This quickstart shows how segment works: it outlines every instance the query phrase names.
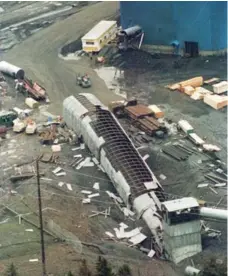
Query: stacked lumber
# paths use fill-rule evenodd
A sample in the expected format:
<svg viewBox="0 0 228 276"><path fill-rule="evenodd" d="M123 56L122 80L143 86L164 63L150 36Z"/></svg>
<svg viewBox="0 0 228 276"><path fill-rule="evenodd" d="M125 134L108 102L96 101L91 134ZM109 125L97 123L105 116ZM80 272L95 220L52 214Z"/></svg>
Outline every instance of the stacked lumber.
<svg viewBox="0 0 228 276"><path fill-rule="evenodd" d="M160 110L160 108L156 105L151 105L147 107L152 111L155 118L160 118L164 117L164 112Z"/></svg>
<svg viewBox="0 0 228 276"><path fill-rule="evenodd" d="M228 91L228 82L226 81L222 81L222 82L212 85L214 93L219 94L223 93L227 91Z"/></svg>
<svg viewBox="0 0 228 276"><path fill-rule="evenodd" d="M211 95L206 95L204 98L204 103L205 103L209 105L215 109L217 110L222 108L228 105L228 96Z"/></svg>
<svg viewBox="0 0 228 276"><path fill-rule="evenodd" d="M198 87L202 85L203 85L203 77L201 77L203 76L197 77L184 81L171 85L166 86L171 90L177 90L181 91L182 90L183 92L183 88L187 86L190 86L194 88Z"/></svg>

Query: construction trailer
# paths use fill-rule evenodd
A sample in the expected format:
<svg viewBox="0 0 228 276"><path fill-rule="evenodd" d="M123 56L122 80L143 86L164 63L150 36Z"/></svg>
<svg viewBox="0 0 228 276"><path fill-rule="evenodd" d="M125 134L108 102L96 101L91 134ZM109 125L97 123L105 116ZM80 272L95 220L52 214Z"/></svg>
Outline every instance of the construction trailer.
<svg viewBox="0 0 228 276"><path fill-rule="evenodd" d="M117 28L117 22L115 21L108 21L102 20L96 25L86 34L81 38L83 51L87 52L88 53L94 53L98 52L106 45L114 39L116 38Z"/></svg>

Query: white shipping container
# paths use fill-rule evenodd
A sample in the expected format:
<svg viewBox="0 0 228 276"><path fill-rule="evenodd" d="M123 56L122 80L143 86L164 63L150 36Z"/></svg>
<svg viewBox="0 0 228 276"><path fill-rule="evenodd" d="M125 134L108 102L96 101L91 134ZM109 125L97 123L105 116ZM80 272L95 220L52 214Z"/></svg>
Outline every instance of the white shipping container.
<svg viewBox="0 0 228 276"><path fill-rule="evenodd" d="M178 122L178 126L187 134L188 134L194 130L194 128L185 120L181 120Z"/></svg>

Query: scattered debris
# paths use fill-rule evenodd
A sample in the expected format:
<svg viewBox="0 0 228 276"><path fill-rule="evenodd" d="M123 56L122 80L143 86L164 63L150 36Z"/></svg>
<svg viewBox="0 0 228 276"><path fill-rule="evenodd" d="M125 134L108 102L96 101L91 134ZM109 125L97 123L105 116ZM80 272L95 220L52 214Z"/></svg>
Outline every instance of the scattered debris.
<svg viewBox="0 0 228 276"><path fill-rule="evenodd" d="M39 107L39 103L35 100L31 98L26 98L25 100L25 104L29 106L31 109L38 108Z"/></svg>
<svg viewBox="0 0 228 276"><path fill-rule="evenodd" d="M88 195L93 193L91 191L83 190L80 192L83 194L87 194Z"/></svg>
<svg viewBox="0 0 228 276"><path fill-rule="evenodd" d="M110 232L106 231L105 234L111 238L114 238L114 235Z"/></svg>
<svg viewBox="0 0 228 276"><path fill-rule="evenodd" d="M26 232L33 232L35 230L31 229L25 229Z"/></svg>
<svg viewBox="0 0 228 276"><path fill-rule="evenodd" d="M98 182L94 183L93 188L93 189L98 190L100 189L99 184Z"/></svg>
<svg viewBox="0 0 228 276"><path fill-rule="evenodd" d="M164 174L160 174L159 176L161 180L165 180L167 178Z"/></svg>
<svg viewBox="0 0 228 276"><path fill-rule="evenodd" d="M215 191L210 185L209 188L213 193L218 194L217 191Z"/></svg>
<svg viewBox="0 0 228 276"><path fill-rule="evenodd" d="M51 149L52 149L53 152L60 152L61 150L61 145L52 145Z"/></svg>
<svg viewBox="0 0 228 276"><path fill-rule="evenodd" d="M30 259L29 262L38 262L38 259Z"/></svg>
<svg viewBox="0 0 228 276"><path fill-rule="evenodd" d="M147 256L151 258L155 255L156 252L152 249L151 249L148 254Z"/></svg>
<svg viewBox="0 0 228 276"><path fill-rule="evenodd" d="M134 244L132 245L136 245L140 243L146 239L148 237L144 235L145 234L140 233L139 234L132 237L129 241L132 243Z"/></svg>
<svg viewBox="0 0 228 276"><path fill-rule="evenodd" d="M85 199L83 199L82 202L83 204L87 204L91 202L91 199L87 198Z"/></svg>
<svg viewBox="0 0 228 276"><path fill-rule="evenodd" d="M207 84L211 84L211 83L219 81L219 78L210 78L212 79L205 80L204 83Z"/></svg>
<svg viewBox="0 0 228 276"><path fill-rule="evenodd" d="M149 154L147 154L142 158L145 162L149 157Z"/></svg>
<svg viewBox="0 0 228 276"><path fill-rule="evenodd" d="M166 86L168 88L171 90L179 90L179 91L183 90L183 88L187 86L191 86L195 88L201 86L203 83L203 77L197 77L184 81L174 84Z"/></svg>
<svg viewBox="0 0 228 276"><path fill-rule="evenodd" d="M89 194L88 197L89 198L97 197L101 195L99 193L95 193L93 194Z"/></svg>
<svg viewBox="0 0 228 276"><path fill-rule="evenodd" d="M209 184L207 183L202 183L204 184L199 184L198 183L197 188L201 188L208 187Z"/></svg>

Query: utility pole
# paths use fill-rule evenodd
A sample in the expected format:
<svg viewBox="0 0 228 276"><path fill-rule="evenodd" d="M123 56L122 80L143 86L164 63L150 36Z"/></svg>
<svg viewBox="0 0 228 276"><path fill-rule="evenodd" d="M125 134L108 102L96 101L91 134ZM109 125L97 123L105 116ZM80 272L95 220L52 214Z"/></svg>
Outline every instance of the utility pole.
<svg viewBox="0 0 228 276"><path fill-rule="evenodd" d="M42 260L42 266L43 276L46 276L46 268L45 255L44 238L43 226L42 211L41 193L40 187L40 183L39 166L39 161L37 158L36 163L37 179L38 199L39 211L40 229L41 246Z"/></svg>

